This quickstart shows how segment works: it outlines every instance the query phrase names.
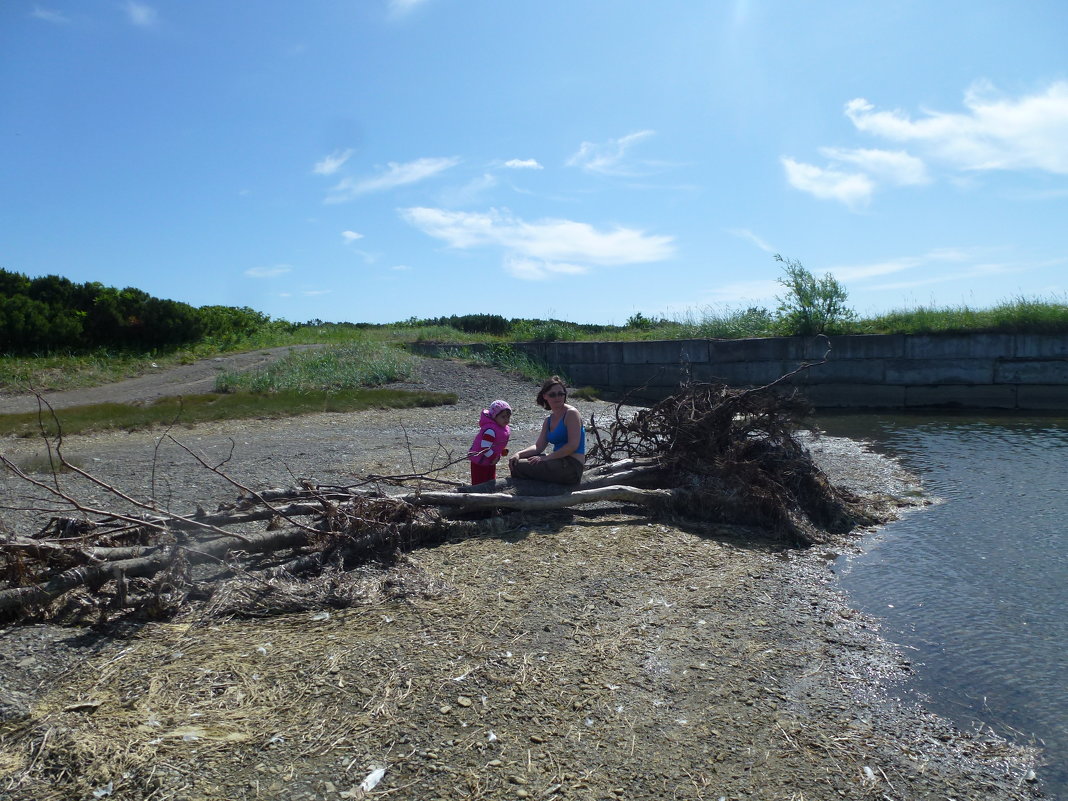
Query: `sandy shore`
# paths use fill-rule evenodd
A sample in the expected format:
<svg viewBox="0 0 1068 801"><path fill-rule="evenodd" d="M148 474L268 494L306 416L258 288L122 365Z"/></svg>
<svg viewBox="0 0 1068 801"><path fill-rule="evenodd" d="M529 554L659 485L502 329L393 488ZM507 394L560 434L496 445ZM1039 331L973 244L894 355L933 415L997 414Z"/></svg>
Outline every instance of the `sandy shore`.
<svg viewBox="0 0 1068 801"><path fill-rule="evenodd" d="M35 626L0 630L0 793L11 799L113 798L467 799L538 798L621 799L1021 799L1041 797L1031 775L1037 756L984 733L966 732L893 696L894 684L911 669L900 653L880 638L876 625L847 607L826 564L848 542L801 551L775 550L748 529L650 520L634 508L608 507L506 519L496 532L406 554L394 563L341 576L360 600L348 609L313 609L255 620L207 616L198 608L177 620L129 628L122 636ZM233 472L243 481L262 487L308 476L326 483L448 461L452 450L465 449L484 398L524 398L530 385L467 367L449 382L464 387L457 407L200 426L175 435L207 455L233 454ZM175 507L233 499L234 489L203 474L178 448L155 448L158 432L71 437L68 454L122 487L164 498ZM812 448L833 478L857 491L911 497L912 485L896 466L848 441L827 438ZM529 438L541 416L517 402L516 443ZM5 440L0 451L24 459L36 446L28 440ZM2 478L0 497L12 505L25 491L11 476ZM34 516L6 513L8 525L24 530ZM584 414L608 415L609 404L582 403ZM462 463L443 475L464 476Z"/></svg>

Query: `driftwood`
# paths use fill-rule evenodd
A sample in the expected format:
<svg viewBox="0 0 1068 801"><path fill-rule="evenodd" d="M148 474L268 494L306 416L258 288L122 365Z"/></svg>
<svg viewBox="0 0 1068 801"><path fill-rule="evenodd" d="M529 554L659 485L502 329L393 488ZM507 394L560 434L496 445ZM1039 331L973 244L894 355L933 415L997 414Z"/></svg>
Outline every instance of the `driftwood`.
<svg viewBox="0 0 1068 801"><path fill-rule="evenodd" d="M69 463L62 454L62 434L44 437L55 466L70 471L107 492L116 505L113 510L87 504L65 491L56 473L49 482L26 474L0 453L0 463L68 511L31 536L0 533L0 617L11 619L105 619L114 614L170 615L191 598L207 598L226 580L258 583L266 593L280 581L319 575L329 568L344 569L462 533L506 528L511 512L534 514L597 503L640 505L656 516L674 515L705 523L743 524L786 546L803 546L866 521L857 499L832 487L795 436L798 423L808 410L801 397L777 391L790 374L766 387L740 391L721 384L687 384L669 398L634 413L620 401L609 424L590 420L586 476L578 488L505 480L478 486L426 491L426 484L456 484L424 474L373 476L348 487L320 486L305 480L299 487L256 490L243 486L178 442L191 457L241 491L236 501L210 514L198 507L188 514L167 514Z"/></svg>

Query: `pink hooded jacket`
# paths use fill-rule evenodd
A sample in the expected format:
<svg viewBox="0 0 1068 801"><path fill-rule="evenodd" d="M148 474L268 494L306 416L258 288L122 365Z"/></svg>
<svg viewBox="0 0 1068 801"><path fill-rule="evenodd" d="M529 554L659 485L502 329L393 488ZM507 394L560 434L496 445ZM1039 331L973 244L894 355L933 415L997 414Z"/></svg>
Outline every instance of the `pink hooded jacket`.
<svg viewBox="0 0 1068 801"><path fill-rule="evenodd" d="M486 465L496 464L505 452L510 435L510 426L502 426L495 421L491 413L497 414L501 411L496 402L490 408L482 410L479 423L479 431L474 440L468 455L469 460L475 464ZM508 408L506 404L502 408Z"/></svg>

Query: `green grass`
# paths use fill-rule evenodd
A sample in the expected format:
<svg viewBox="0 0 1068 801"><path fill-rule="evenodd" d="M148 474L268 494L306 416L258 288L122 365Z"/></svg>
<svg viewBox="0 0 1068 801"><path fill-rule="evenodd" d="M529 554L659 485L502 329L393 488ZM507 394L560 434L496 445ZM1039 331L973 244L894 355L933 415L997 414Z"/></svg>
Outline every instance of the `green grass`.
<svg viewBox="0 0 1068 801"><path fill-rule="evenodd" d="M139 406L110 403L58 409L55 414L64 435L111 429L133 430L162 425L185 425L220 420L258 418L279 418L319 412L350 412L371 409L391 409L435 406L456 403L457 397L450 393L408 392L383 388L364 388L329 392L302 392L286 390L264 394L245 392L195 395L182 398L163 398L150 405ZM59 430L52 416L33 413L0 414L0 435L33 436L43 432L53 437Z"/></svg>
<svg viewBox="0 0 1068 801"><path fill-rule="evenodd" d="M414 374L416 359L398 347L381 342L362 340L315 350L290 353L265 367L243 372L223 372L216 378L215 389L219 392L243 391L256 393L333 391L377 386L391 382L409 380Z"/></svg>
<svg viewBox="0 0 1068 801"><path fill-rule="evenodd" d="M856 324L857 333L897 333L920 334L943 333L1014 333L1059 334L1068 333L1068 302L1048 301L1021 297L1005 301L989 309L975 309L967 306L949 307L918 307L911 309L893 311L876 317L858 320Z"/></svg>
<svg viewBox="0 0 1068 801"><path fill-rule="evenodd" d="M548 366L505 343L492 344L486 351L475 351L465 347L448 348L441 352L441 358L457 358L466 361L493 367L539 382L553 373Z"/></svg>

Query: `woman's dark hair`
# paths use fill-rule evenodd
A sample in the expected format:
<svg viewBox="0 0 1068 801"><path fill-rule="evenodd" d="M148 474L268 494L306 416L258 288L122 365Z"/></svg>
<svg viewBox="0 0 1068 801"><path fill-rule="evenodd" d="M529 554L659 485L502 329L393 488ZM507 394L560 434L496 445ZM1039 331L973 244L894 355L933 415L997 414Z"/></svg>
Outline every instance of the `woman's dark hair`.
<svg viewBox="0 0 1068 801"><path fill-rule="evenodd" d="M536 404L545 409L549 409L550 407L544 396L546 392L554 386L558 385L562 387L566 393L567 387L563 379L559 375L554 375L544 381L536 397Z"/></svg>

